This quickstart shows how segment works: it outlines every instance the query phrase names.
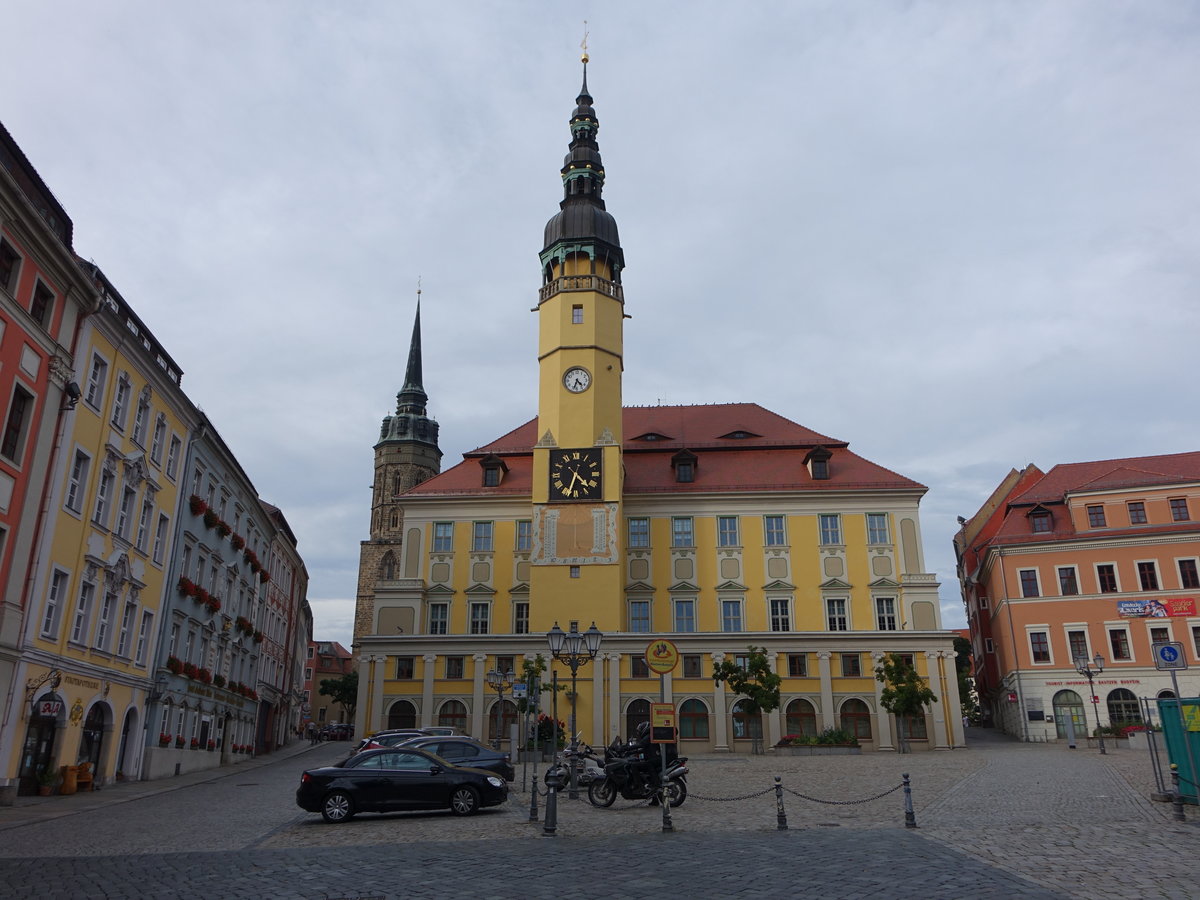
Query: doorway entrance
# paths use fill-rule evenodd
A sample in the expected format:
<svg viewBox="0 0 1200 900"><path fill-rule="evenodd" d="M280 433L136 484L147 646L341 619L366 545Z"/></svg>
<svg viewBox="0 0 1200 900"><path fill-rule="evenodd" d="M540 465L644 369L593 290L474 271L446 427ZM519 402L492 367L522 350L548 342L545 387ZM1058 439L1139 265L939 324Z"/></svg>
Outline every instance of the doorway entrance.
<svg viewBox="0 0 1200 900"><path fill-rule="evenodd" d="M1086 737L1088 732L1083 701L1079 694L1072 690L1061 690L1054 695L1053 705L1056 733L1059 739L1067 739L1066 722L1068 717L1072 720L1075 735L1079 737Z"/></svg>

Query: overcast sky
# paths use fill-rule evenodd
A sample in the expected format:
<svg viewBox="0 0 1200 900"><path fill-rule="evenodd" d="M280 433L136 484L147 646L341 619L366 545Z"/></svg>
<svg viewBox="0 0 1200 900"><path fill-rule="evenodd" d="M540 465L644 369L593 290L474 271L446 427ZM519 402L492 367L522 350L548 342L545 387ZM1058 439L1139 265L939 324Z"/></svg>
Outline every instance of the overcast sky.
<svg viewBox="0 0 1200 900"><path fill-rule="evenodd" d="M970 516L1011 467L1200 449L1196 368L1200 274L1200 5L1188 2L639 2L146 2L44 1L8 5L0 63L0 117L73 218L77 253L99 264L184 370L184 389L212 418L263 496L288 516L309 571L317 637L350 643L359 542L368 536L372 448L403 379L418 276L423 279L424 375L447 466L536 413L536 302L543 223L557 210L584 18L590 21L589 83L600 122L608 208L617 217L626 258L625 404L753 402L844 441L857 453L930 486L921 508L927 567L940 577L944 625L964 626L951 544L956 515Z"/></svg>

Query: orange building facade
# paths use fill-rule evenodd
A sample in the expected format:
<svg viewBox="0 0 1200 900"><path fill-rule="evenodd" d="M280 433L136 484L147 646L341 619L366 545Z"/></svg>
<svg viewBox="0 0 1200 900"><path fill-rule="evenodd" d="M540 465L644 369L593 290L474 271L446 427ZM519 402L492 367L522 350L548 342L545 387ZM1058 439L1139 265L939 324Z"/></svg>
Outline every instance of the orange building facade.
<svg viewBox="0 0 1200 900"><path fill-rule="evenodd" d="M975 516L964 522L954 541L975 658L975 678L983 716L998 728L1027 740L1066 739L1069 719L1076 735L1092 734L1096 727L1142 722L1142 699L1173 695L1172 673L1156 669L1153 643L1180 642L1189 669L1175 673L1183 696L1200 695L1200 452L1189 453L1057 465L1045 473L1033 465L1010 472ZM1077 671L1076 660L1088 659L1094 671L1098 654L1104 667L1091 683Z"/></svg>

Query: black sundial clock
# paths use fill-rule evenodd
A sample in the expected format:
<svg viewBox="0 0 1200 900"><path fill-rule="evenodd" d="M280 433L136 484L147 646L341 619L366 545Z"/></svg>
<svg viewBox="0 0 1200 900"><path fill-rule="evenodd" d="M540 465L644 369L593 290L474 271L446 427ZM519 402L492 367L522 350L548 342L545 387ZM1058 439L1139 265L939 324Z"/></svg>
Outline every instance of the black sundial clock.
<svg viewBox="0 0 1200 900"><path fill-rule="evenodd" d="M602 482L602 450L595 448L579 449L561 449L551 451L549 473L549 493L552 500L594 500L600 498Z"/></svg>

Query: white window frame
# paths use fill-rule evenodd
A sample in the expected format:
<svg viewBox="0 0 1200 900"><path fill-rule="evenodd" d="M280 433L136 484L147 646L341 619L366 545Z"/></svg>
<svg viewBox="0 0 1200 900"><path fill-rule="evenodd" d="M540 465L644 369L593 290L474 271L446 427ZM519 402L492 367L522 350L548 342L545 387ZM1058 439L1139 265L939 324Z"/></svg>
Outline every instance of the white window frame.
<svg viewBox="0 0 1200 900"><path fill-rule="evenodd" d="M1183 585L1183 573L1181 563L1190 560L1195 565L1197 576L1200 577L1200 557L1192 556L1186 556L1184 557L1175 557L1175 563L1174 570L1179 586L1179 590L1198 590L1199 588L1185 588Z"/></svg>
<svg viewBox="0 0 1200 900"><path fill-rule="evenodd" d="M1123 591L1119 565L1117 561L1112 560L1110 561L1100 561L1093 563L1093 573L1095 580L1097 594L1112 593L1122 593ZM1116 588L1115 592L1105 592L1102 588L1099 570L1100 566L1112 566Z"/></svg>
<svg viewBox="0 0 1200 900"><path fill-rule="evenodd" d="M1041 667L1053 667L1055 656L1053 642L1051 638L1052 627L1048 624L1025 625L1026 637L1026 646L1029 651L1030 666ZM1032 638L1033 633L1043 633L1046 638L1048 660L1044 661L1035 660Z"/></svg>
<svg viewBox="0 0 1200 900"><path fill-rule="evenodd" d="M874 597L875 614L877 630L882 631L899 631L899 617L896 597L892 596ZM890 610L885 612L882 605L886 603L890 605ZM890 618L890 627L885 627L887 618Z"/></svg>
<svg viewBox="0 0 1200 900"><path fill-rule="evenodd" d="M744 598L737 598L719 597L720 624L722 633L741 633L745 631ZM735 621L729 614L732 610L736 617L736 628L727 627Z"/></svg>
<svg viewBox="0 0 1200 900"><path fill-rule="evenodd" d="M449 628L450 610L448 601L430 602L428 614L429 619L428 624L428 630L429 634L449 634ZM435 612L440 614L435 617Z"/></svg>
<svg viewBox="0 0 1200 900"><path fill-rule="evenodd" d="M495 528L494 521L488 520L479 520L472 523L472 535L471 552L476 553L485 553L492 552L494 548L494 540Z"/></svg>
<svg viewBox="0 0 1200 900"><path fill-rule="evenodd" d="M678 633L695 633L697 630L696 597L673 597L672 602L672 630ZM681 618L681 605L686 605L691 614L685 619ZM690 619L690 628L681 628L680 624L688 624Z"/></svg>
<svg viewBox="0 0 1200 900"><path fill-rule="evenodd" d="M1020 599L1038 599L1045 596L1040 583L1040 569L1037 567L1023 567L1016 570L1017 585L1020 591ZM1028 572L1032 572L1034 576L1034 585L1037 593L1033 595L1027 595L1025 592L1025 583L1023 575Z"/></svg>
<svg viewBox="0 0 1200 900"><path fill-rule="evenodd" d="M1079 596L1081 593L1081 587L1078 566L1071 564L1066 565L1056 565L1054 568L1059 596ZM1075 592L1071 594L1063 593L1062 584L1062 578L1061 573L1065 570L1070 570L1073 574L1075 585Z"/></svg>
<svg viewBox="0 0 1200 900"><path fill-rule="evenodd" d="M86 404L96 411L100 411L106 387L109 362L99 351L93 350L89 366L89 372L83 398Z"/></svg>
<svg viewBox="0 0 1200 900"><path fill-rule="evenodd" d="M56 640L59 633L62 610L70 589L70 572L54 566L48 585L46 600L40 630L40 636Z"/></svg>
<svg viewBox="0 0 1200 900"><path fill-rule="evenodd" d="M787 546L787 534L786 515L765 515L763 519L764 539L764 547L780 547ZM772 522L778 522L778 529L772 528Z"/></svg>
<svg viewBox="0 0 1200 900"><path fill-rule="evenodd" d="M113 612L118 598L116 594L105 591L99 606L94 647L99 650L107 651L109 643Z"/></svg>
<svg viewBox="0 0 1200 900"><path fill-rule="evenodd" d="M1163 583L1162 574L1156 559L1141 559L1133 561L1134 571L1137 577L1137 588L1140 592L1159 591L1163 590ZM1153 569L1156 586L1152 588L1147 588L1142 585L1141 568L1142 564L1149 564Z"/></svg>
<svg viewBox="0 0 1200 900"><path fill-rule="evenodd" d="M164 559L166 546L169 539L169 529L170 525L168 516L164 513L160 513L157 522L152 557L152 561L156 564L161 566ZM186 563L183 569L186 570Z"/></svg>
<svg viewBox="0 0 1200 900"><path fill-rule="evenodd" d="M821 546L842 546L844 542L840 514L834 513L818 513L818 525L819 541Z"/></svg>
<svg viewBox="0 0 1200 900"><path fill-rule="evenodd" d="M849 598L845 597L824 597L823 601L826 630L832 632L851 631ZM845 627L839 628L832 627L839 622ZM834 604L840 604L840 612L838 608Z"/></svg>
<svg viewBox="0 0 1200 900"><path fill-rule="evenodd" d="M132 633L133 624L136 620L137 604L131 600L127 600L122 611L118 635L116 655L128 659Z"/></svg>
<svg viewBox="0 0 1200 900"><path fill-rule="evenodd" d="M146 546L148 537L150 520L153 514L154 506L153 500L146 496L143 501L139 519L135 542L136 549L144 553L146 550Z"/></svg>
<svg viewBox="0 0 1200 900"><path fill-rule="evenodd" d="M82 645L87 644L92 608L95 598L96 584L85 580L80 586L70 638L71 643Z"/></svg>
<svg viewBox="0 0 1200 900"><path fill-rule="evenodd" d="M140 620L135 657L135 663L139 666L144 666L146 661L146 653L150 637L152 633L152 626L154 614L151 610L143 610Z"/></svg>
<svg viewBox="0 0 1200 900"><path fill-rule="evenodd" d="M87 491L87 487L90 476L92 456L81 448L76 447L74 457L68 475L67 487L65 493L64 508L77 517L81 517L83 504Z"/></svg>
<svg viewBox="0 0 1200 900"><path fill-rule="evenodd" d="M117 387L114 395L113 408L110 424L123 433L126 427L129 404L132 394L132 383L127 372L121 371L117 378Z"/></svg>
<svg viewBox="0 0 1200 900"><path fill-rule="evenodd" d="M180 438L176 433L172 432L170 436L166 466L166 474L173 482L176 478L178 469L180 452L182 448L182 442Z"/></svg>
<svg viewBox="0 0 1200 900"><path fill-rule="evenodd" d="M874 546L883 546L891 544L889 515L885 513L865 513L865 520L867 535L867 544ZM880 529L874 526L881 523L872 520L881 520L883 541L874 539L880 534Z"/></svg>
<svg viewBox="0 0 1200 900"><path fill-rule="evenodd" d="M1129 627L1128 621L1106 621L1104 625L1106 650L1111 662L1132 663L1136 662L1136 650ZM1112 647L1112 633L1118 631L1123 632L1129 653L1127 657L1117 659Z"/></svg>
<svg viewBox="0 0 1200 900"><path fill-rule="evenodd" d="M1090 629L1087 622L1071 622L1062 624L1062 632L1065 646L1069 657L1068 662L1073 665L1075 660L1071 644L1070 634L1074 631L1081 631L1084 633L1086 649L1086 659L1091 660L1094 654L1094 650L1091 640Z"/></svg>
<svg viewBox="0 0 1200 900"><path fill-rule="evenodd" d="M674 516L672 520L671 548L676 549L687 549L695 547L695 529L693 517L687 516ZM683 543L680 538L687 537L687 542ZM682 527L686 522L686 528Z"/></svg>
<svg viewBox="0 0 1200 900"><path fill-rule="evenodd" d="M770 631L774 633L784 633L792 631L794 622L793 609L793 600L791 596L768 596L766 600L768 625ZM780 624L784 627L776 627Z"/></svg>
<svg viewBox="0 0 1200 900"><path fill-rule="evenodd" d="M718 547L740 547L740 525L738 516L717 516Z"/></svg>
<svg viewBox="0 0 1200 900"><path fill-rule="evenodd" d="M163 452L167 429L166 417L164 413L159 413L155 418L155 422L150 451L150 458L152 463L157 466L161 466Z"/></svg>
<svg viewBox="0 0 1200 900"><path fill-rule="evenodd" d="M628 517L627 522L627 546L632 549L646 549L650 547L650 519L646 517ZM635 523L640 523L639 527L635 528Z"/></svg>

